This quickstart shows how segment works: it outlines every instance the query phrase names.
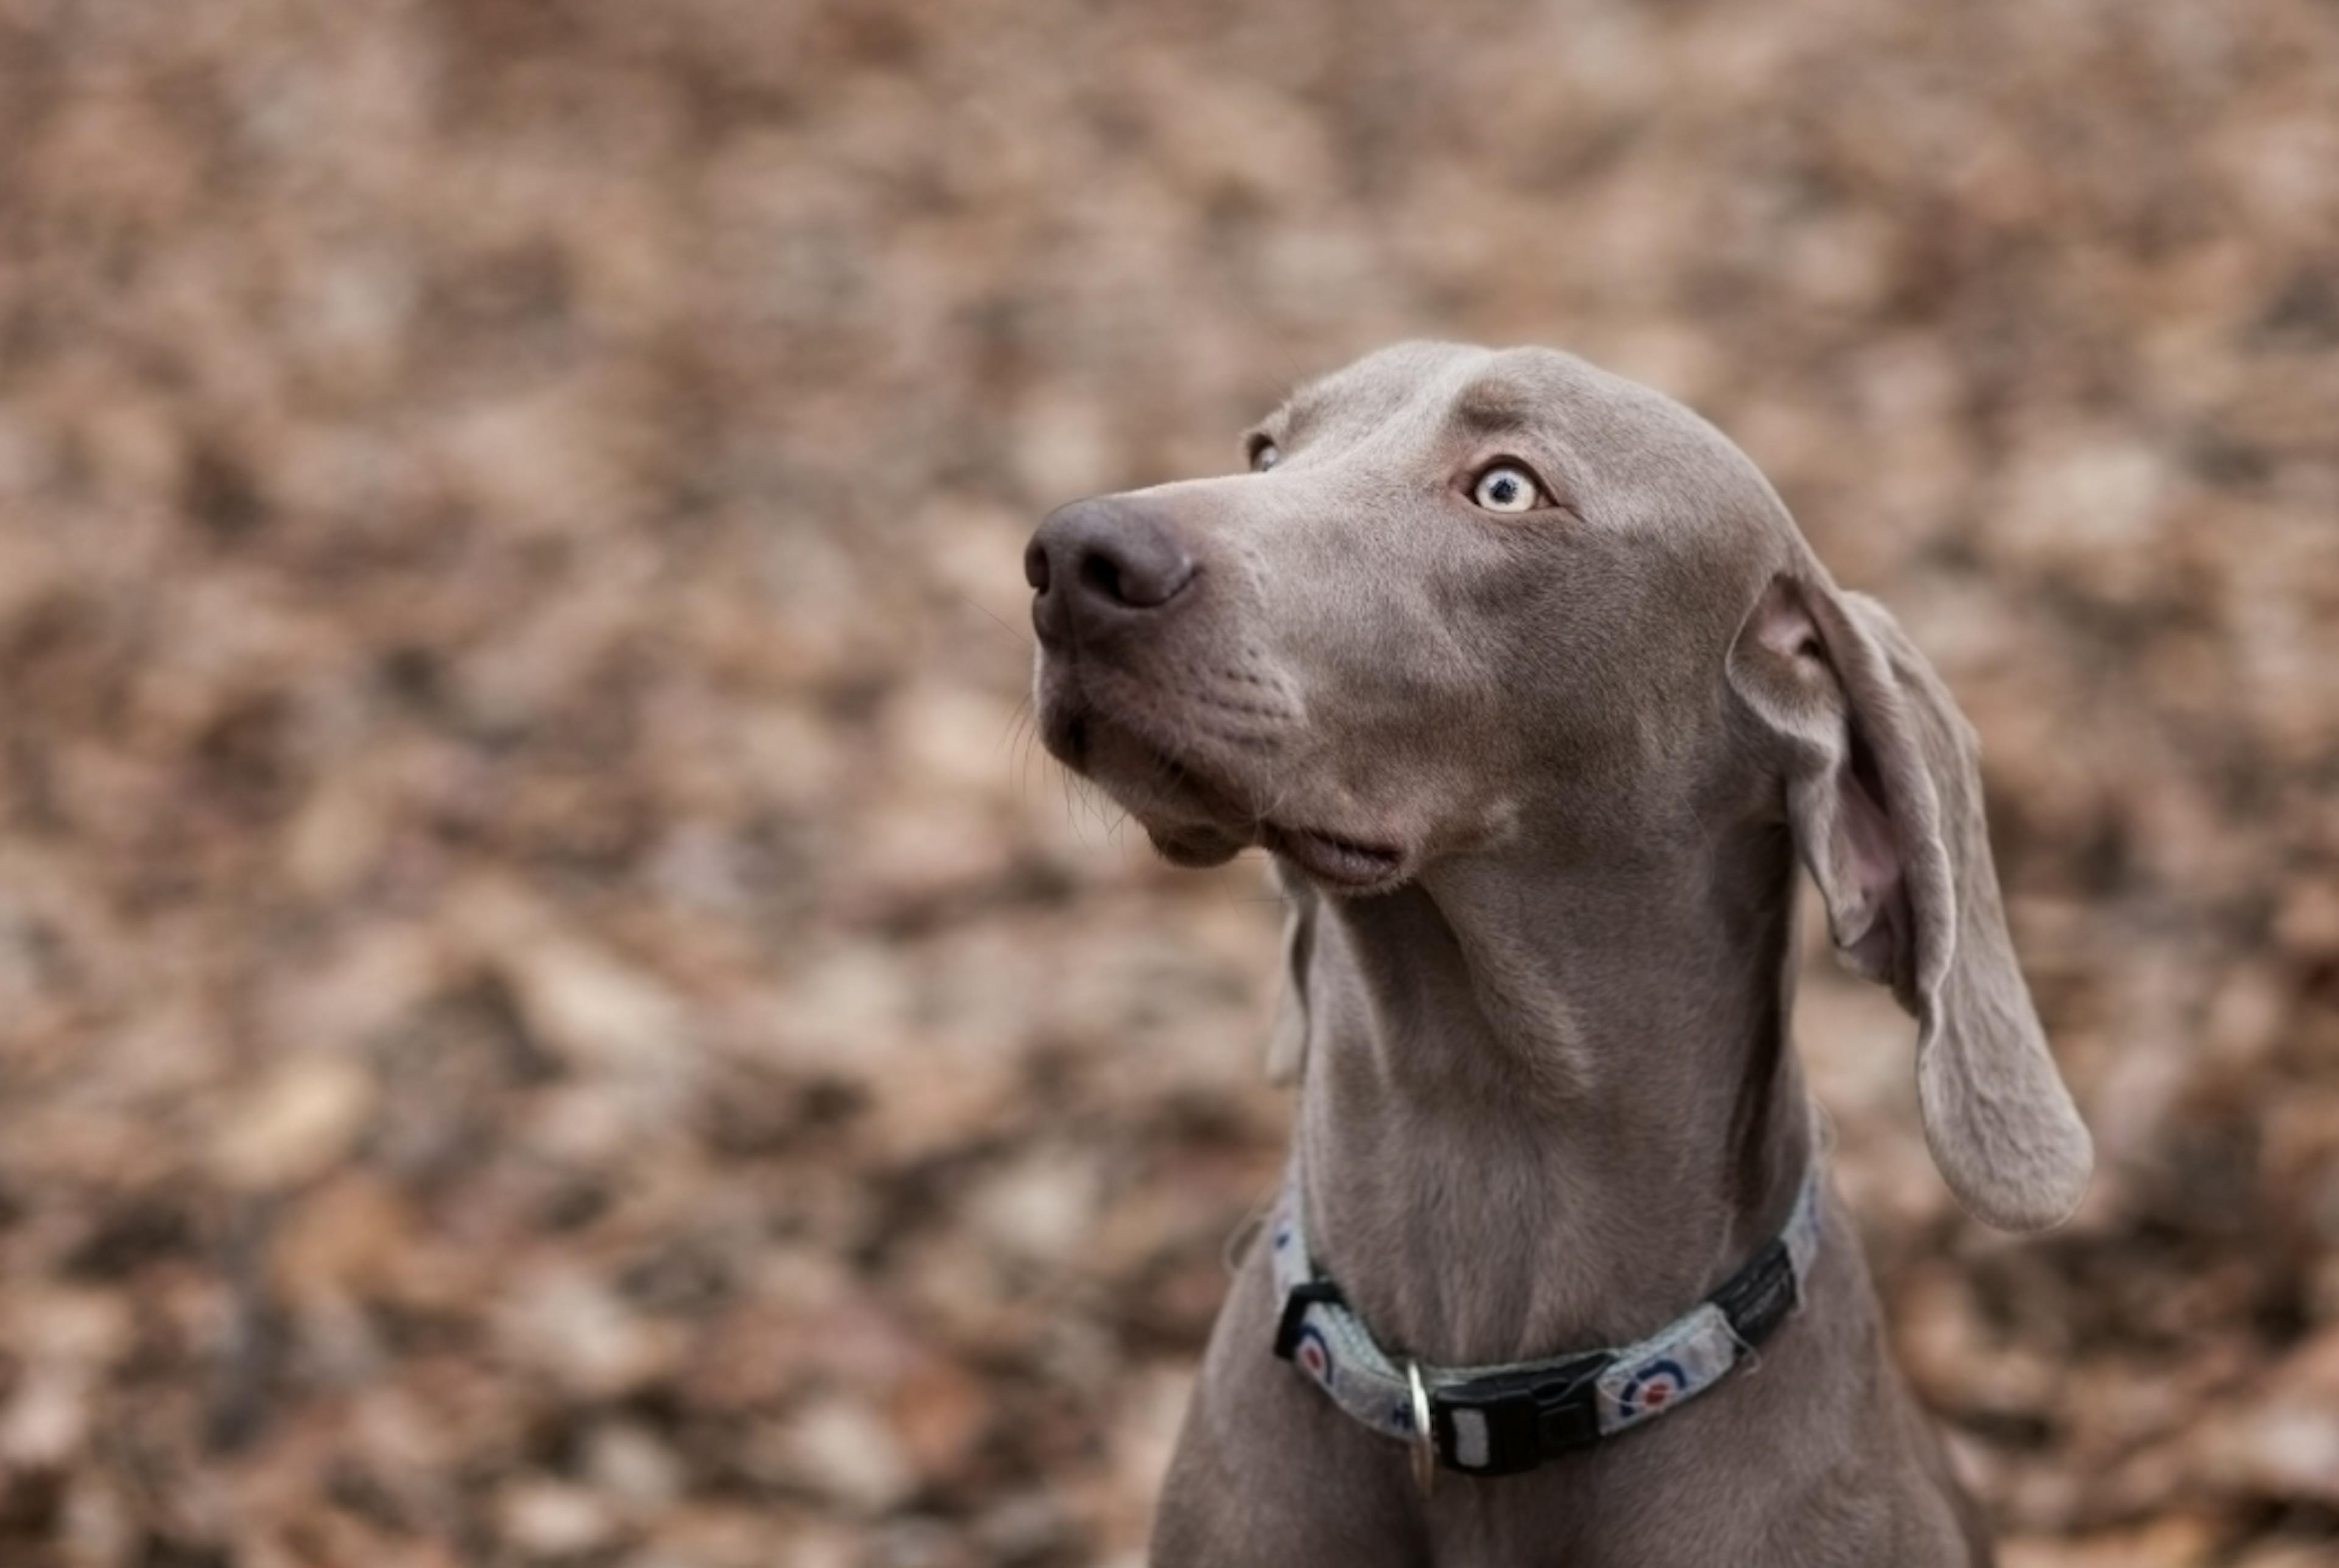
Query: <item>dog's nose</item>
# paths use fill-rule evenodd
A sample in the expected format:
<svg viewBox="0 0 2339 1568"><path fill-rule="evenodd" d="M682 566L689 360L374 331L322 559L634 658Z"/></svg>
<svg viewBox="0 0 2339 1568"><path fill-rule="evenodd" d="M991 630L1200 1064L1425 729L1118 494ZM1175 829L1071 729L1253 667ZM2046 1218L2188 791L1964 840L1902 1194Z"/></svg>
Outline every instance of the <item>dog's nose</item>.
<svg viewBox="0 0 2339 1568"><path fill-rule="evenodd" d="M1077 626L1094 627L1165 607L1187 589L1197 576L1198 564L1163 518L1146 506L1116 498L1100 498L1071 503L1054 511L1038 528L1025 554L1026 579L1035 590L1034 626L1044 643L1058 641Z"/></svg>

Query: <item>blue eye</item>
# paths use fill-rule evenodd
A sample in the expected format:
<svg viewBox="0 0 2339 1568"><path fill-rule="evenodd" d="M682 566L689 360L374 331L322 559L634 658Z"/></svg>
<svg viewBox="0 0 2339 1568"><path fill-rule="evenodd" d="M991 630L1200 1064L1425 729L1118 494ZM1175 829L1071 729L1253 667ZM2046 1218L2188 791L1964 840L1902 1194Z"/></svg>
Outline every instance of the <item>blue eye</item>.
<svg viewBox="0 0 2339 1568"><path fill-rule="evenodd" d="M1264 472L1276 467L1282 459L1280 449L1273 441L1262 439L1253 442L1249 456L1250 465L1254 472Z"/></svg>
<svg viewBox="0 0 2339 1568"><path fill-rule="evenodd" d="M1499 463L1485 469L1475 482L1471 496L1475 504L1486 510L1502 513L1521 513L1533 509L1545 499L1539 486L1531 475L1516 465Z"/></svg>

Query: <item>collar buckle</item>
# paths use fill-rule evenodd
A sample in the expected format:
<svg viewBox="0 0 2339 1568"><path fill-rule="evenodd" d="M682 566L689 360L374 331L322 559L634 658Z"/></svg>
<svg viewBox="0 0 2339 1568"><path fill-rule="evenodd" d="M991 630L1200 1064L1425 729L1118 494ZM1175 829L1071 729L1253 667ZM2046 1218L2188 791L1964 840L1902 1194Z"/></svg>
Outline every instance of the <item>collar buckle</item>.
<svg viewBox="0 0 2339 1568"><path fill-rule="evenodd" d="M1599 1351L1525 1370L1493 1374L1438 1387L1430 1395L1432 1428L1438 1455L1453 1468L1479 1475L1512 1474L1532 1469L1547 1457L1595 1444L1601 1436L1597 1379L1615 1360L1614 1352Z"/></svg>

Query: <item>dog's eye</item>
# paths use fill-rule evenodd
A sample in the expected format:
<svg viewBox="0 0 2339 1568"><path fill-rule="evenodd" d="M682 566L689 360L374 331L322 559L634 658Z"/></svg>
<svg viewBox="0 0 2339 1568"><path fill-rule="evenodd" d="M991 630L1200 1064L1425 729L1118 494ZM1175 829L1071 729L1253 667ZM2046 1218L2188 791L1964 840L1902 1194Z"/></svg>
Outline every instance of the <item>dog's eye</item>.
<svg viewBox="0 0 2339 1568"><path fill-rule="evenodd" d="M1280 449L1270 439L1262 437L1253 439L1249 449L1249 464L1254 472L1264 472L1276 467L1283 459Z"/></svg>
<svg viewBox="0 0 2339 1568"><path fill-rule="evenodd" d="M1497 463L1478 475L1472 489L1472 501L1484 509L1503 513L1520 513L1529 511L1546 501L1539 485L1526 470L1514 464Z"/></svg>

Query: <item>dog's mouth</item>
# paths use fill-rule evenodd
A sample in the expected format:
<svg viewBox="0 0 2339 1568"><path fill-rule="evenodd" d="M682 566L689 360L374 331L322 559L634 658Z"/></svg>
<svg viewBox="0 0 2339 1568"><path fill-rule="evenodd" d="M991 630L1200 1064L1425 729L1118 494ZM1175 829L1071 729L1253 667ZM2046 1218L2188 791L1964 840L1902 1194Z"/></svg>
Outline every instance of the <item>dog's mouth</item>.
<svg viewBox="0 0 2339 1568"><path fill-rule="evenodd" d="M1403 869L1405 856L1400 849L1348 838L1316 829L1290 826L1270 821L1261 823L1258 831L1258 842L1270 851L1289 859L1319 881L1357 892L1373 891L1394 884Z"/></svg>
<svg viewBox="0 0 2339 1568"><path fill-rule="evenodd" d="M1116 715L1109 718L1091 703L1064 704L1043 715L1043 737L1049 750L1073 771L1101 784L1144 825L1157 851L1175 864L1199 868L1221 863L1253 843L1284 857L1326 885L1353 893L1387 891L1402 880L1407 860L1404 848L1274 816L1262 817L1244 804L1254 793L1207 761Z"/></svg>

